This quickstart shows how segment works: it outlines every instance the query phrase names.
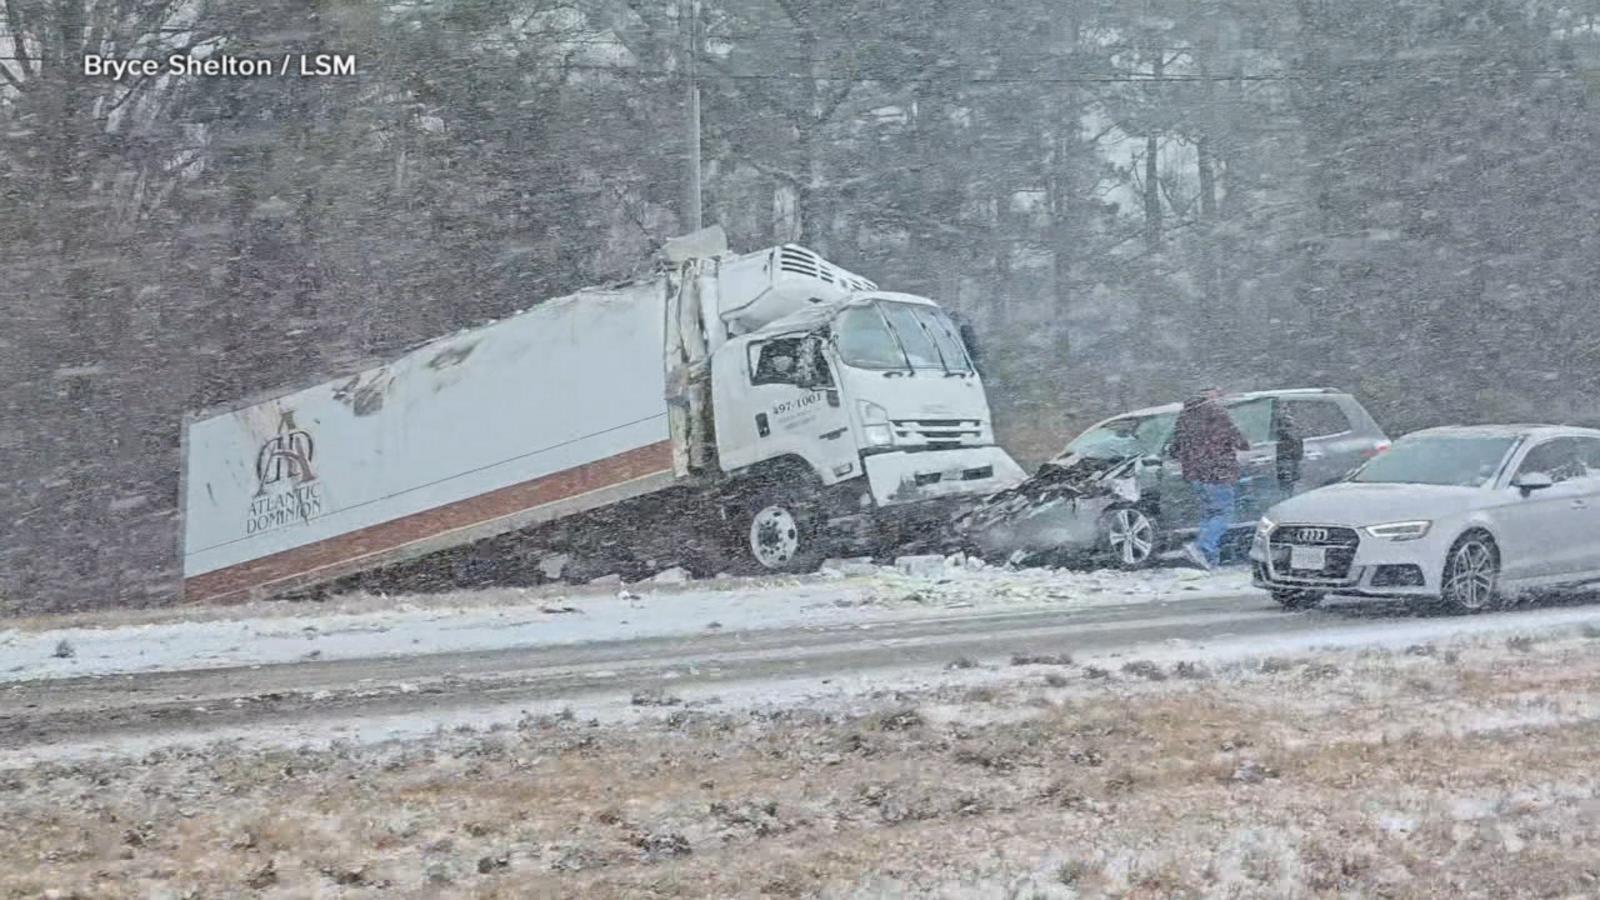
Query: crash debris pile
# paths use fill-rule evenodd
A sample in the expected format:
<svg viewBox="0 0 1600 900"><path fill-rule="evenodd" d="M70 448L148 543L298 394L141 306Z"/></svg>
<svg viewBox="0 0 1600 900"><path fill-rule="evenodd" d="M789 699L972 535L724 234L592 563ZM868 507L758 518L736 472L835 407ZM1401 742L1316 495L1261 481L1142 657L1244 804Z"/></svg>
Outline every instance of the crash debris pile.
<svg viewBox="0 0 1600 900"><path fill-rule="evenodd" d="M1186 568L1156 569L1134 572L1106 569L1017 568L991 565L975 555L954 554L944 557L927 555L898 557L893 566L879 566L864 558L829 560L822 568L823 578L864 580L868 604L886 607L922 606L955 609L982 606L1047 606L1068 603L1077 606L1113 605L1149 601L1161 596L1180 601L1210 594L1235 594L1249 590L1247 572L1206 573Z"/></svg>

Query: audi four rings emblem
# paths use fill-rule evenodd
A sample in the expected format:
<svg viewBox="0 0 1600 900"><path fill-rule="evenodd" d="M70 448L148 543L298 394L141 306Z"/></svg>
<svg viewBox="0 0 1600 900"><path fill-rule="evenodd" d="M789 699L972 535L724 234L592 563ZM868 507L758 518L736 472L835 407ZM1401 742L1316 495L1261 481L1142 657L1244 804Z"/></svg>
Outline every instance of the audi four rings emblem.
<svg viewBox="0 0 1600 900"><path fill-rule="evenodd" d="M1329 538L1329 533L1327 529L1323 528L1302 528L1297 530L1297 538L1302 541L1314 543L1326 542Z"/></svg>

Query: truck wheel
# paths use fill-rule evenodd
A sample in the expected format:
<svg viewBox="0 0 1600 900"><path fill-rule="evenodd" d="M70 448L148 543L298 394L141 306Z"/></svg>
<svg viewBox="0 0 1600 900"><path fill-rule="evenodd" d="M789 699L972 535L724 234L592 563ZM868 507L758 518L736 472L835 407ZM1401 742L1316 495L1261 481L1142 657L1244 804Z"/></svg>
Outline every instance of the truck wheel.
<svg viewBox="0 0 1600 900"><path fill-rule="evenodd" d="M1134 506L1117 506L1109 509L1103 514L1101 524L1102 544L1114 563L1123 569L1136 569L1150 566L1159 552L1159 534L1156 524L1146 511Z"/></svg>
<svg viewBox="0 0 1600 900"><path fill-rule="evenodd" d="M806 572L816 568L822 559L817 518L813 509L790 492L774 490L757 491L745 504L737 536L744 554L753 564L756 572Z"/></svg>

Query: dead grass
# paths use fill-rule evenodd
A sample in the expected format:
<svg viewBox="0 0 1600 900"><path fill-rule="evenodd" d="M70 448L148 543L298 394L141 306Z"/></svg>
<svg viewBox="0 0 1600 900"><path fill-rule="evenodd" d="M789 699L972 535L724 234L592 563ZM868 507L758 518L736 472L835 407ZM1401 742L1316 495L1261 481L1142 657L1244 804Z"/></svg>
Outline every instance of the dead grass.
<svg viewBox="0 0 1600 900"><path fill-rule="evenodd" d="M1600 780L1591 763L1600 725L1579 716L1534 727L1495 727L1496 717L1525 712L1530 696L1600 704L1600 660L1540 643L1537 651L1479 652L1450 666L1434 653L1363 662L1309 660L1231 679L1147 680L1073 681L1079 693L1036 705L1038 687L987 688L957 697L972 718L932 721L914 702L856 717L711 715L690 724L625 727L593 728L570 717L550 717L505 734L439 737L408 746L320 752L174 753L143 764L42 767L0 787L0 897L36 897L50 890L94 896L274 893L281 895L575 896L602 897L839 893L929 895L972 875L995 885L1031 884L1132 897L1242 895L1593 895L1600 874ZM984 709L1024 709L1024 717L985 725ZM1463 799L1488 805L1488 817L1459 818ZM1314 687L1299 674L1322 670Z"/></svg>

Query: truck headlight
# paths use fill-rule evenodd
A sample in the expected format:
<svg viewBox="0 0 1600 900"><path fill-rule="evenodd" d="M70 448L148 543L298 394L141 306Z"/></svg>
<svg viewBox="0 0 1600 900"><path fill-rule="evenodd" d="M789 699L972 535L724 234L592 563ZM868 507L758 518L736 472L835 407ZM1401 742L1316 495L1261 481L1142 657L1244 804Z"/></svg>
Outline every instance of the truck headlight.
<svg viewBox="0 0 1600 900"><path fill-rule="evenodd" d="M892 445L894 441L892 427L887 410L878 404L863 400L857 400L858 413L863 424L863 439L866 444L872 446L885 446Z"/></svg>
<svg viewBox="0 0 1600 900"><path fill-rule="evenodd" d="M857 405L859 414L863 423L868 425L875 424L881 424L888 425L890 421L887 410L880 405L866 400L858 400Z"/></svg>
<svg viewBox="0 0 1600 900"><path fill-rule="evenodd" d="M1420 539L1426 535L1431 527L1431 521L1425 520L1389 523L1369 526L1364 529L1372 537L1394 541L1403 541Z"/></svg>

